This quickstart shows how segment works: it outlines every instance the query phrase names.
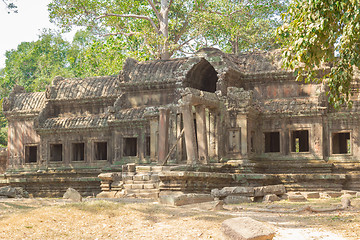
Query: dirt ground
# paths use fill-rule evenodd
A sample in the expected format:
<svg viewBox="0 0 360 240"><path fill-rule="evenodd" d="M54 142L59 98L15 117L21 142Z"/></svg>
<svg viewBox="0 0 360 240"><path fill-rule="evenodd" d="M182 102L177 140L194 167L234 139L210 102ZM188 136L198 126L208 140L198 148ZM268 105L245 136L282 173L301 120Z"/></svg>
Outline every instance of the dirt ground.
<svg viewBox="0 0 360 240"><path fill-rule="evenodd" d="M223 221L229 218L241 216L248 216L259 221L267 222L275 226L277 233L274 240L295 239L322 239L359 239L360 233L360 199L352 199L352 208L342 211L337 211L329 213L312 213L308 212L294 213L284 213L302 208L307 205L317 208L327 208L340 204L340 199L313 200L306 203L292 203L283 200L275 203L256 203L236 205L226 205L225 210L217 211L209 210L214 206L215 202L190 205L179 207L168 206L148 201L123 199L119 199L115 202L111 201L88 199L81 203L72 203L59 199L0 199L0 239L224 239L220 228ZM265 210L274 212L260 212Z"/></svg>

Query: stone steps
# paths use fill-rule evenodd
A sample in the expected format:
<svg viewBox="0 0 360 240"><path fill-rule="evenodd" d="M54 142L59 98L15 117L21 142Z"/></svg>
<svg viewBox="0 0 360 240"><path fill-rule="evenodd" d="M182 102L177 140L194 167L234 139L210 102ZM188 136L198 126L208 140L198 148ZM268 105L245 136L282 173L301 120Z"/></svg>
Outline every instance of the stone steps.
<svg viewBox="0 0 360 240"><path fill-rule="evenodd" d="M139 165L141 166L135 166L135 172L128 172L123 174L123 188L125 189L125 193L127 197L143 198L158 198L160 192L159 187L159 183L160 179L159 178L158 173L165 170L170 168L166 166L145 166Z"/></svg>

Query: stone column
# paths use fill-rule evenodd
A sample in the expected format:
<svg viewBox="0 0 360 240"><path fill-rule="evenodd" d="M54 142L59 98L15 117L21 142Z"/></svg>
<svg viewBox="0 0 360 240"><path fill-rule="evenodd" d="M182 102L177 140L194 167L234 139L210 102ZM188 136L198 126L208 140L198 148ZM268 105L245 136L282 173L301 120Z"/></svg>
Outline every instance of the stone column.
<svg viewBox="0 0 360 240"><path fill-rule="evenodd" d="M122 140L120 133L117 131L116 130L113 134L114 151L114 161L120 161L122 157L122 144L121 140Z"/></svg>
<svg viewBox="0 0 360 240"><path fill-rule="evenodd" d="M217 133L216 135L217 127L217 113L214 111L210 111L209 114L209 152L208 150L210 158L217 158Z"/></svg>
<svg viewBox="0 0 360 240"><path fill-rule="evenodd" d="M240 145L241 153L242 157L247 157L248 152L247 139L247 130L248 132L247 125L247 120L246 116L238 116L237 119L237 124L241 129L241 147Z"/></svg>
<svg viewBox="0 0 360 240"><path fill-rule="evenodd" d="M200 163L205 164L209 164L208 149L206 133L206 123L205 106L203 105L197 105L195 109L196 109L196 120L197 130L198 150L198 154Z"/></svg>
<svg viewBox="0 0 360 240"><path fill-rule="evenodd" d="M150 157L151 161L156 161L157 157L158 139L158 134L159 122L157 118L155 118L150 120Z"/></svg>
<svg viewBox="0 0 360 240"><path fill-rule="evenodd" d="M146 162L145 155L145 134L144 129L141 129L138 135L139 136L138 139L138 149L139 161L140 163L144 163Z"/></svg>
<svg viewBox="0 0 360 240"><path fill-rule="evenodd" d="M190 105L183 105L182 107L184 128L185 140L186 149L187 155L187 164L191 165L196 164L197 160L197 155L196 151L197 147L195 135L194 121L192 111L192 106Z"/></svg>
<svg viewBox="0 0 360 240"><path fill-rule="evenodd" d="M176 157L177 163L180 163L182 161L183 157L183 150L182 152L183 146L183 141L181 140L177 142L177 146ZM176 121L176 136L179 136L181 133L183 127L182 124L182 116L181 114L177 114Z"/></svg>
<svg viewBox="0 0 360 240"><path fill-rule="evenodd" d="M166 157L168 153L168 144L169 140L168 136L169 130L169 109L161 108L159 114L159 136L158 155L158 162L159 164L163 164Z"/></svg>

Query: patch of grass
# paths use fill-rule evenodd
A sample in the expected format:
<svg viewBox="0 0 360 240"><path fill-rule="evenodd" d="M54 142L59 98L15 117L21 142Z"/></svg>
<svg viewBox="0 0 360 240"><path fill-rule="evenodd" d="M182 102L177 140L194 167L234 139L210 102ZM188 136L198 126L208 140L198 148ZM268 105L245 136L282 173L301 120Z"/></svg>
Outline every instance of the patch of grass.
<svg viewBox="0 0 360 240"><path fill-rule="evenodd" d="M119 210L121 208L126 204L122 203L117 203L105 201L94 201L90 202L86 202L76 203L72 203L61 206L61 208L74 208L79 210L97 214L98 213L108 213L115 210Z"/></svg>
<svg viewBox="0 0 360 240"><path fill-rule="evenodd" d="M27 206L23 205L16 204L7 202L3 202L2 204L9 206L13 208L22 210L33 209L34 207Z"/></svg>

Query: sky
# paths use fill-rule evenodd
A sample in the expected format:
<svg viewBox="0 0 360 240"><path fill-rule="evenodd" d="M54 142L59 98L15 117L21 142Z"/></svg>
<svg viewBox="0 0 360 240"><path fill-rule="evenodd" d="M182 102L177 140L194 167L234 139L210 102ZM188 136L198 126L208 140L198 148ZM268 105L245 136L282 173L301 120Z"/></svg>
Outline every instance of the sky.
<svg viewBox="0 0 360 240"><path fill-rule="evenodd" d="M57 29L56 26L49 21L49 15L47 10L47 6L52 0L14 0L14 2L18 7L18 13L12 13L8 14L8 11L2 1L0 1L0 31L1 35L0 40L0 69L5 67L5 53L7 50L16 49L18 45L22 42L29 42L38 40L38 36L39 36L43 28L48 28Z"/></svg>

